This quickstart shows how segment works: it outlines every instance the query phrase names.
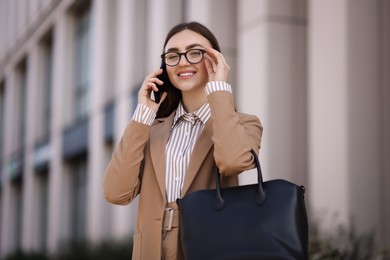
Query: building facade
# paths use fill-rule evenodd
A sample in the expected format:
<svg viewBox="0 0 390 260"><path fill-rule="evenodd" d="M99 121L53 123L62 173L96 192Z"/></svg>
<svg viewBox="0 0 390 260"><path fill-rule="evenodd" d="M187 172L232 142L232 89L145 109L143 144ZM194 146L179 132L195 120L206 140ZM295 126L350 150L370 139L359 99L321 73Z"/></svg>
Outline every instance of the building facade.
<svg viewBox="0 0 390 260"><path fill-rule="evenodd" d="M158 67L165 35L172 26L183 21L196 20L208 26L219 39L222 51L231 67L231 80L238 110L258 115L265 127L260 158L266 179L283 178L306 186L309 218L320 216L323 223L329 220L347 224L354 223L359 231L374 230L379 241L390 241L390 170L390 1L383 0L125 0L0 0L0 257L18 249L55 253L61 242L72 240L100 241L113 238L119 239L131 236L134 229L137 201L126 207L109 205L103 198L102 182L105 168L120 137L136 106L138 89L145 76ZM242 184L255 182L254 172L246 172L240 178Z"/></svg>

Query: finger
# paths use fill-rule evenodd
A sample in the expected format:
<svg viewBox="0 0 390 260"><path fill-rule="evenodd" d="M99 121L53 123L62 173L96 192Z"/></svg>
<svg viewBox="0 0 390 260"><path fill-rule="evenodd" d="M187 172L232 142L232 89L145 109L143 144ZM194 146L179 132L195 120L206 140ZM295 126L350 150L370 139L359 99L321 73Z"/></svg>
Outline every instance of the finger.
<svg viewBox="0 0 390 260"><path fill-rule="evenodd" d="M222 56L221 52L219 56L221 60L227 67L229 67L228 63L227 63L225 58L223 54Z"/></svg>
<svg viewBox="0 0 390 260"><path fill-rule="evenodd" d="M227 65L223 63L223 61L221 60L218 62L213 58L211 56L207 55L208 59L210 62L212 66L214 73L217 73L217 71L223 69L225 67L227 67Z"/></svg>
<svg viewBox="0 0 390 260"><path fill-rule="evenodd" d="M204 60L207 60L210 64L210 65L212 68L213 72L216 72L217 64L215 60L210 56L207 54L205 56L206 59Z"/></svg>
<svg viewBox="0 0 390 260"><path fill-rule="evenodd" d="M216 50L214 49L209 47L205 47L206 53L207 54L208 54L211 59L215 62L218 62L219 58L219 55L217 54L221 54Z"/></svg>
<svg viewBox="0 0 390 260"><path fill-rule="evenodd" d="M154 71L145 77L145 79L154 78L161 74L162 73L162 69L161 68L159 69Z"/></svg>
<svg viewBox="0 0 390 260"><path fill-rule="evenodd" d="M147 84L149 89L154 91L158 91L158 88L155 83L151 82L150 82Z"/></svg>
<svg viewBox="0 0 390 260"><path fill-rule="evenodd" d="M147 79L147 83L151 83L155 84L162 85L164 82L158 78L154 78L156 77Z"/></svg>
<svg viewBox="0 0 390 260"><path fill-rule="evenodd" d="M208 74L210 74L214 73L214 71L212 63L210 60L211 59L207 57L204 62L205 62L205 64Z"/></svg>
<svg viewBox="0 0 390 260"><path fill-rule="evenodd" d="M139 92L139 95L142 96L149 96L151 91L153 90L157 91L158 90L154 83L149 82L145 82L141 88Z"/></svg>
<svg viewBox="0 0 390 260"><path fill-rule="evenodd" d="M138 94L140 98L141 97L146 97L150 98L150 95L151 91L158 91L158 87L157 84L160 85L164 84L163 83L163 81L156 77L161 74L163 70L161 68L159 69L154 71L145 77L144 81L142 84Z"/></svg>
<svg viewBox="0 0 390 260"><path fill-rule="evenodd" d="M217 72L218 64L214 59L210 59L210 64L211 62L212 68L214 73Z"/></svg>
<svg viewBox="0 0 390 260"><path fill-rule="evenodd" d="M146 76L144 80L143 85L150 83L148 82L156 83L160 85L163 84L163 81L162 81L156 77L162 73L162 69L158 69L160 70L157 70Z"/></svg>
<svg viewBox="0 0 390 260"><path fill-rule="evenodd" d="M230 71L230 67L225 58L223 54L213 49L209 48L209 51L211 51L204 56L208 55L211 59L212 57L212 63L214 67L215 72L217 72L217 67L221 70Z"/></svg>
<svg viewBox="0 0 390 260"><path fill-rule="evenodd" d="M216 50L212 48L206 47L206 53L210 55L210 56L214 61L217 64L223 64L228 67L229 67L223 54Z"/></svg>
<svg viewBox="0 0 390 260"><path fill-rule="evenodd" d="M156 77L162 73L162 69L158 69L160 70L157 70L145 77L144 84L151 83L157 83L158 85L162 85L164 82L160 79Z"/></svg>

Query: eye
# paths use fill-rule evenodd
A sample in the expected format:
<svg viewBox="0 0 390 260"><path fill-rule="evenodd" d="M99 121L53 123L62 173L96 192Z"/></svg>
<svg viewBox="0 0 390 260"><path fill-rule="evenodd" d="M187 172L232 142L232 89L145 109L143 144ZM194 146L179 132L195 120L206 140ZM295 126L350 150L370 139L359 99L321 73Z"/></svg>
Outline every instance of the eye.
<svg viewBox="0 0 390 260"><path fill-rule="evenodd" d="M198 57L202 56L202 51L200 50L190 50L188 53L188 55L192 58L200 58Z"/></svg>
<svg viewBox="0 0 390 260"><path fill-rule="evenodd" d="M177 53L167 53L165 56L166 61L171 61L169 62L176 61L177 61L179 56Z"/></svg>

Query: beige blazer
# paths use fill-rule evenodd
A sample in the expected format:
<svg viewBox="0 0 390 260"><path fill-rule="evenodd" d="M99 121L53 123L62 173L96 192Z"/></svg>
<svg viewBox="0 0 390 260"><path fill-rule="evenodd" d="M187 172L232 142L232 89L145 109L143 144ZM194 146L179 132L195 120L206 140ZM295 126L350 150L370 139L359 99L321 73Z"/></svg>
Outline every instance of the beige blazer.
<svg viewBox="0 0 390 260"><path fill-rule="evenodd" d="M170 134L174 113L168 117L155 120L153 125L149 126L132 121L127 126L106 170L104 180L104 192L106 200L112 203L122 205L128 204L139 194L139 201L136 231L134 235L133 254L133 259L154 260L161 259L162 219L166 203L165 180L165 147ZM198 139L191 156L182 191L182 196L199 189L215 188L215 174L217 164L223 177L222 182L224 186L233 186L238 184L237 174L254 167L253 159L249 149L253 148L257 152L259 151L262 132L262 127L259 119L255 116L238 113L234 109L233 94L219 90L209 95L208 100L211 110L211 118L206 124Z"/></svg>

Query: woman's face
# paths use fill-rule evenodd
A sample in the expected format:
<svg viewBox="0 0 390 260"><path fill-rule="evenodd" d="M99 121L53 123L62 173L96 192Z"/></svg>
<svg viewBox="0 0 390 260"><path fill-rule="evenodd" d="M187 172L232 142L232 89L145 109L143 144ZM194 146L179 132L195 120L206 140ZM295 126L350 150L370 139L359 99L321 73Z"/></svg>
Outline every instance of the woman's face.
<svg viewBox="0 0 390 260"><path fill-rule="evenodd" d="M196 64L192 64L188 62L184 55L181 55L179 63L175 66L167 66L167 71L171 82L175 87L179 89L183 92L189 91L198 90L206 85L208 81L208 75L206 67L204 61L205 58ZM194 49L200 49L204 50L205 47L211 47L211 45L207 38L193 31L187 29L177 33L171 37L167 43L165 48L165 52L173 52L184 53L189 50Z"/></svg>

